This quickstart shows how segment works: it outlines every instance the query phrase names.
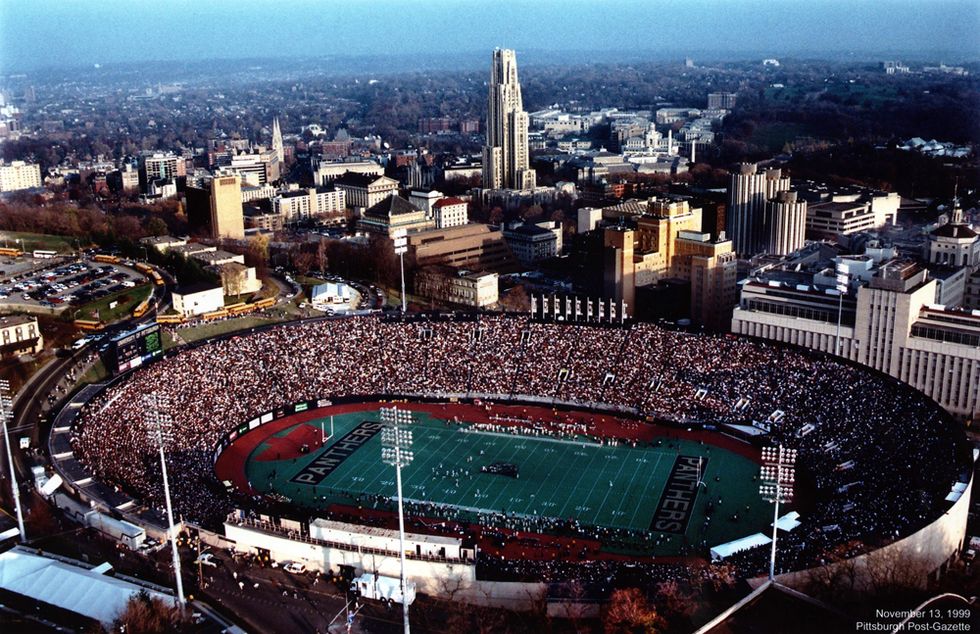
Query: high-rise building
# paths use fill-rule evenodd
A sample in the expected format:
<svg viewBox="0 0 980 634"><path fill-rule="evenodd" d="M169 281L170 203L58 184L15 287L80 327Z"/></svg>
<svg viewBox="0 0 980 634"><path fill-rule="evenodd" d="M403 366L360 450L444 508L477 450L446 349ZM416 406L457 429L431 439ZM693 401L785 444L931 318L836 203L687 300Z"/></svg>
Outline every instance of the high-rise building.
<svg viewBox="0 0 980 634"><path fill-rule="evenodd" d="M765 250L769 235L765 222L766 202L776 197L779 192L789 190L791 179L782 176L781 170L774 168L759 174L756 163L741 163L736 173L731 175L727 213L727 233L732 240L737 254L744 258L757 254Z"/></svg>
<svg viewBox="0 0 980 634"><path fill-rule="evenodd" d="M140 183L145 190L153 181L166 180L175 180L179 177L186 175L186 165L183 158L172 154L154 153L141 156Z"/></svg>
<svg viewBox="0 0 980 634"><path fill-rule="evenodd" d="M709 93L707 99L707 109L731 109L735 107L736 99L736 94L729 92L718 92L714 93Z"/></svg>
<svg viewBox="0 0 980 634"><path fill-rule="evenodd" d="M807 213L807 202L797 199L797 193L792 191L785 191L777 193L776 199L766 203L763 225L768 230L768 237L764 250L766 254L787 255L803 247L806 227Z"/></svg>
<svg viewBox="0 0 980 634"><path fill-rule="evenodd" d="M239 176L215 177L211 183L210 209L211 213L211 221L210 225L212 237L219 238L244 239L244 228L243 209L241 199L241 182Z"/></svg>
<svg viewBox="0 0 980 634"><path fill-rule="evenodd" d="M529 168L528 115L523 109L520 84L518 80L515 51L507 49L495 49L493 53L489 89L486 134L486 144L483 150L483 189L533 189L536 184L535 171Z"/></svg>
<svg viewBox="0 0 980 634"><path fill-rule="evenodd" d="M244 219L241 195L241 179L236 175L231 176L217 176L199 186L188 185L185 192L189 227L193 233L202 233L214 238L244 239Z"/></svg>
<svg viewBox="0 0 980 634"><path fill-rule="evenodd" d="M20 161L13 161L8 164L0 163L0 192L7 192L41 187L41 178L39 165Z"/></svg>
<svg viewBox="0 0 980 634"><path fill-rule="evenodd" d="M635 308L635 267L633 254L634 250L634 231L623 227L608 227L603 234L603 256L604 260L603 275L603 292L605 296L610 298L617 302L625 302L629 312L633 312Z"/></svg>

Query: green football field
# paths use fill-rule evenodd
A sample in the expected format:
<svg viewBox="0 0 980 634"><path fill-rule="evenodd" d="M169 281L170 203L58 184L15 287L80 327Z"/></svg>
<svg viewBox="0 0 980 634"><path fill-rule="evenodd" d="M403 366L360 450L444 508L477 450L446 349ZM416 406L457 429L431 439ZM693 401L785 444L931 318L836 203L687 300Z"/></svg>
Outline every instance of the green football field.
<svg viewBox="0 0 980 634"><path fill-rule="evenodd" d="M503 512L516 517L574 519L584 525L648 531L661 540L658 554L673 554L683 544L711 546L771 528L771 507L758 497L758 465L747 458L715 446L674 439L640 447L599 445L593 442L470 431L417 412L412 426L414 461L402 470L405 501L430 502L459 509L458 519L473 519L478 513ZM306 507L322 508L332 503L361 504L368 508L376 506L374 496L395 497L395 469L381 462L381 436L377 433L333 462L329 470L310 469L322 465L327 451L337 451L343 437L368 421L378 421L376 410L334 416L334 432L324 447L318 447L321 427L330 436L330 420L300 423L268 437L251 452L245 466L249 482L256 491L278 494ZM664 491L678 455L688 464L697 462L703 484L697 488L682 530L656 531L655 521ZM482 466L505 462L519 467L519 477L479 472ZM296 454L297 443L308 444L310 453ZM704 526L709 504L713 520Z"/></svg>

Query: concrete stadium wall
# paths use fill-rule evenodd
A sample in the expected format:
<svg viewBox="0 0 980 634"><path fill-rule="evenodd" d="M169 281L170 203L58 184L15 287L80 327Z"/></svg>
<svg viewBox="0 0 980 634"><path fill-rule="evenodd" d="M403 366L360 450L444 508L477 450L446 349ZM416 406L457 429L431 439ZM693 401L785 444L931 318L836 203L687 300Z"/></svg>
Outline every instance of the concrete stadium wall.
<svg viewBox="0 0 980 634"><path fill-rule="evenodd" d="M490 582L476 580L476 565L471 562L457 562L410 559L406 560L406 576L416 584L417 591L432 596L479 605L516 610L530 610L540 606L548 587L542 583ZM362 553L294 539L226 522L225 527L226 538L240 551L254 551L259 548L268 550L273 559L279 561L301 561L310 569L326 572L339 570L340 565L352 566L357 574L377 572L382 575L396 578L400 576L400 558L396 555Z"/></svg>
<svg viewBox="0 0 980 634"><path fill-rule="evenodd" d="M955 558L964 546L974 477L972 477L963 495L942 516L913 534L880 548L850 559L824 566L777 575L775 580L780 584L811 594L820 594L821 590L834 586L838 592L844 589L860 594L870 594L883 588L896 585L923 588L933 579L937 579L945 570L945 566ZM754 589L768 581L766 577L749 579L749 583Z"/></svg>

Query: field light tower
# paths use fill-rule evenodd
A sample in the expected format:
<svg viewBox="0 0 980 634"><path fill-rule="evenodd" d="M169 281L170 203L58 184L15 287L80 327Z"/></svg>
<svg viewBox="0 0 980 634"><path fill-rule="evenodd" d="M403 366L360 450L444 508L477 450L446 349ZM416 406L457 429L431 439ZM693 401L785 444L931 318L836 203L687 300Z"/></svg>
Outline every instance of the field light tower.
<svg viewBox="0 0 980 634"><path fill-rule="evenodd" d="M842 322L843 297L847 294L849 287L849 275L847 267L841 263L837 263L836 268L836 287L839 297L839 305L834 354L839 356L841 352L840 337Z"/></svg>
<svg viewBox="0 0 980 634"><path fill-rule="evenodd" d="M407 229L401 229L396 231L392 235L394 253L399 256L400 260L401 276L401 311L403 315L406 313L407 306L405 280L404 259L404 255L407 251Z"/></svg>
<svg viewBox="0 0 980 634"><path fill-rule="evenodd" d="M0 380L0 416L2 423L8 464L10 472L11 486L20 535L19 536L20 541L24 541L26 537L18 484L16 477L16 470L12 456L8 424L13 415L13 401L8 380Z"/></svg>
<svg viewBox="0 0 980 634"><path fill-rule="evenodd" d="M769 580L774 581L779 509L780 503L789 503L793 497L793 487L795 483L795 463L797 455L797 450L781 446L775 447L763 447L762 452L762 460L760 494L767 502L774 503L774 515L772 545L769 572Z"/></svg>
<svg viewBox="0 0 980 634"><path fill-rule="evenodd" d="M399 535L401 570L401 596L403 608L404 634L410 634L409 607L406 598L406 580L405 567L406 563L405 548L403 501L402 496L401 468L411 463L415 457L411 449L413 440L412 431L406 427L412 423L412 411L393 408L380 408L381 422L387 426L381 431L382 453L382 462L395 467L398 502Z"/></svg>
<svg viewBox="0 0 980 634"><path fill-rule="evenodd" d="M179 607L182 611L185 603L182 581L179 553L176 540L177 535L174 525L165 454L165 446L169 445L172 440L172 419L164 410L166 406L166 399L153 393L145 397L146 411L145 418L146 430L151 442L157 445L159 449L167 513L169 535L172 547L173 563L176 581L176 588Z"/></svg>

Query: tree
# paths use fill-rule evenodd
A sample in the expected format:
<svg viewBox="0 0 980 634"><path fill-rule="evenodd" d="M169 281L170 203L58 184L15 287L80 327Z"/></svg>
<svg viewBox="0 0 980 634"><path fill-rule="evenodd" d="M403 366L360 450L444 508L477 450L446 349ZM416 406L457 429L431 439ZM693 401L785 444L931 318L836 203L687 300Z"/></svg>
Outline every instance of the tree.
<svg viewBox="0 0 980 634"><path fill-rule="evenodd" d="M116 620L114 629L118 631L124 631L128 634L163 634L173 632L180 632L188 630L189 623L186 617L174 607L170 606L162 599L150 596L146 590L142 590L131 596L124 609Z"/></svg>
<svg viewBox="0 0 980 634"><path fill-rule="evenodd" d="M265 277L267 273L269 258L269 238L265 235L259 234L248 239L245 256L247 265L254 266L259 277Z"/></svg>
<svg viewBox="0 0 980 634"><path fill-rule="evenodd" d="M328 255L327 240L321 237L319 241L316 255L317 263L321 275L325 275L328 267L329 260Z"/></svg>
<svg viewBox="0 0 980 634"><path fill-rule="evenodd" d="M292 263L298 274L305 277L313 267L315 258L314 254L300 251L293 254L292 259Z"/></svg>
<svg viewBox="0 0 980 634"><path fill-rule="evenodd" d="M508 291L500 298L499 303L502 309L507 312L526 312L530 310L530 295L524 285L517 285Z"/></svg>
<svg viewBox="0 0 980 634"><path fill-rule="evenodd" d="M639 589L635 588L615 590L611 596L604 621L604 631L608 634L628 633L633 634L653 634L664 629L665 623Z"/></svg>
<svg viewBox="0 0 980 634"><path fill-rule="evenodd" d="M155 236L164 235L168 233L167 223L160 218L155 216L148 219L145 224L145 231L148 235Z"/></svg>
<svg viewBox="0 0 980 634"><path fill-rule="evenodd" d="M488 223L494 225L500 225L503 221L505 216L502 208L498 206L494 206L491 210L489 214Z"/></svg>

